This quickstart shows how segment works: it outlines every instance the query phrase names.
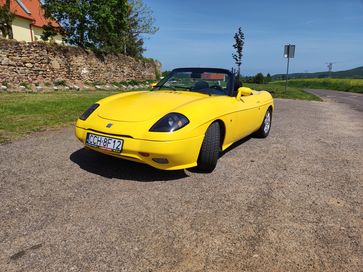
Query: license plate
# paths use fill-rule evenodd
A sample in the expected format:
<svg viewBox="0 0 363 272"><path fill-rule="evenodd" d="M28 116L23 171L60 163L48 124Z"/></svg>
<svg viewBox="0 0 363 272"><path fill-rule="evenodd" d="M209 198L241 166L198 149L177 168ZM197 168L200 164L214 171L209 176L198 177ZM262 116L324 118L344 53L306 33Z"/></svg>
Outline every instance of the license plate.
<svg viewBox="0 0 363 272"><path fill-rule="evenodd" d="M88 145L93 147L97 147L101 149L110 151L118 153L121 153L122 148L123 144L123 140L110 137L107 137L90 133L87 133L86 141L86 145Z"/></svg>

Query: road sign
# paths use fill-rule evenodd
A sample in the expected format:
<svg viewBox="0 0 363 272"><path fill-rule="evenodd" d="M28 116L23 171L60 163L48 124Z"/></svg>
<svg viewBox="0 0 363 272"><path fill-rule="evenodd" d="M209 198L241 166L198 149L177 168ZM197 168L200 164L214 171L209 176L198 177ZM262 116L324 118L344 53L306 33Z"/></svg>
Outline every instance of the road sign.
<svg viewBox="0 0 363 272"><path fill-rule="evenodd" d="M289 45L285 45L284 50L284 57L287 58L294 58L295 52L295 45L287 44Z"/></svg>
<svg viewBox="0 0 363 272"><path fill-rule="evenodd" d="M287 90L288 78L289 70L289 66L290 58L294 58L295 52L295 45L294 45L289 44L284 46L284 57L287 58L287 67L286 76L285 89L285 93Z"/></svg>

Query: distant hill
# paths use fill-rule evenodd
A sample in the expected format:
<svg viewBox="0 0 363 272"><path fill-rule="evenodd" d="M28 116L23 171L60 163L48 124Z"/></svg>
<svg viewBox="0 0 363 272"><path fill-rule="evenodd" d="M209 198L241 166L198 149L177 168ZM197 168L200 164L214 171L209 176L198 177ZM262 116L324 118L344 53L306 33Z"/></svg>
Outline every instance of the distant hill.
<svg viewBox="0 0 363 272"><path fill-rule="evenodd" d="M359 78L363 79L363 66L352 69L343 71L341 71L331 72L331 77L334 78ZM330 76L328 71L324 72L308 73L297 73L289 74L289 78L326 78ZM272 76L273 80L278 80L285 79L285 74L277 74Z"/></svg>

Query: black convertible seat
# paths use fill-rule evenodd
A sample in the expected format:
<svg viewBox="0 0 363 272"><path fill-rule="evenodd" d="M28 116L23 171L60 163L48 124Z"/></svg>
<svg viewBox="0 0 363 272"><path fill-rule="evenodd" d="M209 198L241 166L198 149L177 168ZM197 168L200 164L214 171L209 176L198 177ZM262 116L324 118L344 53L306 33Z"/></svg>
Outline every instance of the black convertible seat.
<svg viewBox="0 0 363 272"><path fill-rule="evenodd" d="M202 80L198 81L197 81L194 86L193 89L194 90L200 90L207 89L209 88L209 84L205 81Z"/></svg>

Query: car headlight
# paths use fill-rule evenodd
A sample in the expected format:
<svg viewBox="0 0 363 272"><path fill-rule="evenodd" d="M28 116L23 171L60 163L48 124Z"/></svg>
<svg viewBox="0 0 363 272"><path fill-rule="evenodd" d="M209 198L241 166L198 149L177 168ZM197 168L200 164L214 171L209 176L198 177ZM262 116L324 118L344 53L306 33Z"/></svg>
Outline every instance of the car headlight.
<svg viewBox="0 0 363 272"><path fill-rule="evenodd" d="M78 118L84 121L85 120L99 107L99 103L98 105L97 103L92 105Z"/></svg>
<svg viewBox="0 0 363 272"><path fill-rule="evenodd" d="M187 125L189 121L185 116L179 113L169 113L162 118L158 121L151 127L149 131L154 132L172 132L180 129Z"/></svg>

